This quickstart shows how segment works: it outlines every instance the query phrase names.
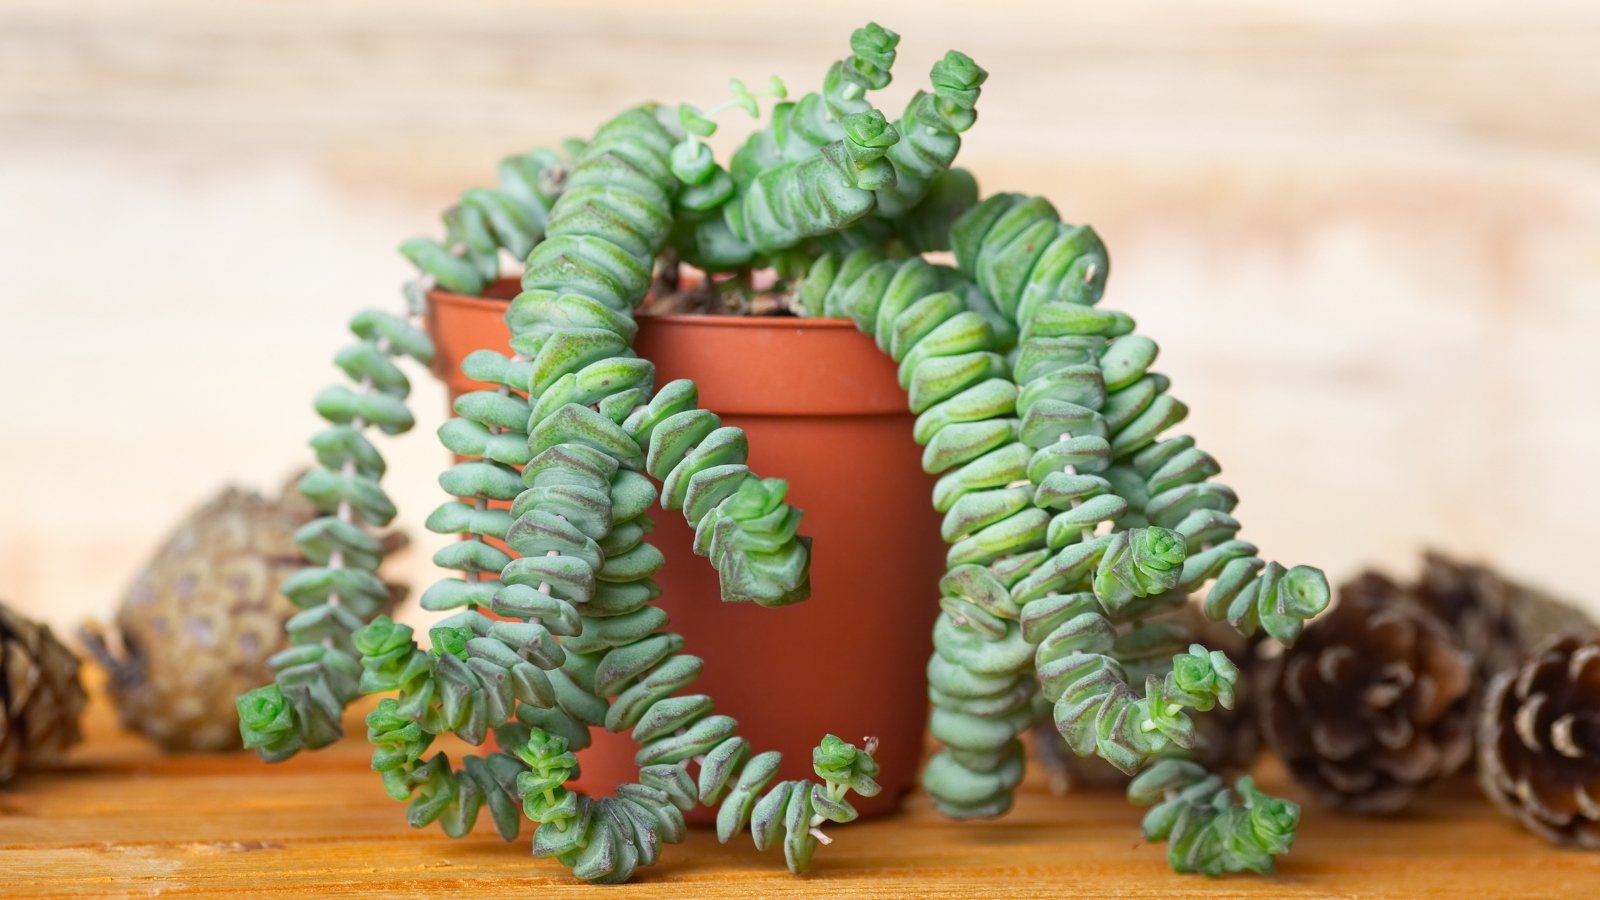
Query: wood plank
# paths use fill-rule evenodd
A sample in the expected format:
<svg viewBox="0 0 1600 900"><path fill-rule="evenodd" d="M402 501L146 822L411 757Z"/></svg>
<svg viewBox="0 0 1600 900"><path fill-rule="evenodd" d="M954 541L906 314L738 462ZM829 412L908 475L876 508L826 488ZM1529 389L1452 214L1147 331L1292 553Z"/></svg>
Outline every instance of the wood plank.
<svg viewBox="0 0 1600 900"><path fill-rule="evenodd" d="M30 774L0 791L0 896L74 896L159 893L183 896L501 896L530 889L552 897L591 891L556 862L531 858L526 837L506 845L483 823L471 837L453 842L435 829L412 831L366 765L368 747L357 738L273 767L248 754L166 758L140 739L116 731L107 700L96 694L87 722L88 739L61 771ZM1401 819L1368 820L1307 808L1298 842L1274 878L1177 876L1168 870L1160 848L1142 845L1137 832L1139 813L1114 792L1054 796L1035 772L1022 787L1015 810L1001 820L964 823L942 819L919 794L897 816L831 829L836 841L818 852L813 870L799 877L786 873L779 853L757 854L746 839L720 846L711 832L699 828L621 892L654 896L988 897L1324 897L1595 896L1600 890L1600 855L1554 849L1499 815L1465 783L1453 785ZM1267 789L1302 799L1274 766L1259 773Z"/></svg>

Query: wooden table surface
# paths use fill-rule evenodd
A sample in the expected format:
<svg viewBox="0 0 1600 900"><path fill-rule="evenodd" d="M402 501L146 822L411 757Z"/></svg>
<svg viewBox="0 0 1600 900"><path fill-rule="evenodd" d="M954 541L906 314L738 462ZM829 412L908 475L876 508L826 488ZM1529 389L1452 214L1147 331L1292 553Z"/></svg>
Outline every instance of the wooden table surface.
<svg viewBox="0 0 1600 900"><path fill-rule="evenodd" d="M1115 792L1054 797L1036 774L1025 783L1013 813L998 822L957 823L942 818L917 794L896 817L834 829L835 842L820 850L808 875L790 876L779 853L757 854L745 839L725 847L699 828L624 888L595 888L576 882L558 862L531 858L526 837L507 845L482 821L474 836L453 842L436 829L413 831L367 767L367 746L358 737L278 766L265 766L249 755L165 757L141 739L118 732L108 702L96 695L86 721L86 739L61 771L30 773L0 790L0 895L442 896L619 892L665 896L1034 897L1069 896L1475 897L1600 895L1600 855L1553 849L1498 815L1466 785L1434 798L1405 820L1371 820L1343 817L1308 807L1297 845L1271 880L1245 876L1213 880L1170 873L1160 848L1140 844L1137 813ZM1275 769L1261 773L1266 788L1302 799Z"/></svg>

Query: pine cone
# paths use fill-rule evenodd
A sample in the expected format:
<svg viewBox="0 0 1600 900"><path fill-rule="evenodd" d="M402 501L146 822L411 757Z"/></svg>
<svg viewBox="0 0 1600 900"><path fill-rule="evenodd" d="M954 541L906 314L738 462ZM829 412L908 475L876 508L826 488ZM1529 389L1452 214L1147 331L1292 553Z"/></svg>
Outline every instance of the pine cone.
<svg viewBox="0 0 1600 900"><path fill-rule="evenodd" d="M240 748L235 696L271 680L267 659L289 645L284 623L299 610L278 591L282 581L306 564L294 540L294 532L317 514L289 485L280 499L268 500L251 491L228 487L187 517L133 582L117 614L115 639L94 624L85 627L82 640L112 675L109 686L124 728L142 733L169 752L213 752ZM123 652L120 656L106 646L120 640Z"/></svg>
<svg viewBox="0 0 1600 900"><path fill-rule="evenodd" d="M1521 668L1500 673L1491 683L1479 713L1480 781L1486 794L1499 806L1549 841L1600 850L1600 639L1569 636L1558 637L1533 653Z"/></svg>
<svg viewBox="0 0 1600 900"><path fill-rule="evenodd" d="M1369 573L1340 588L1340 602L1309 625L1299 640L1282 654L1264 699L1263 730L1269 744L1277 750L1292 775L1328 806L1363 813L1393 813L1405 807L1428 785L1457 771L1472 755L1471 695L1473 682L1470 661L1438 619L1409 598L1408 593L1384 577Z"/></svg>
<svg viewBox="0 0 1600 900"><path fill-rule="evenodd" d="M79 680L79 662L75 655L56 639L49 628L26 619L0 602L0 784L10 780L23 766L59 760L69 746L80 740L79 720L87 698Z"/></svg>
<svg viewBox="0 0 1600 900"><path fill-rule="evenodd" d="M1565 634L1587 635L1596 633L1596 624L1583 613L1543 593L1499 576L1487 567L1458 562L1432 550L1426 554L1423 573L1415 588L1415 598L1454 630L1463 649L1474 657L1481 682L1517 666L1530 652L1553 636Z"/></svg>

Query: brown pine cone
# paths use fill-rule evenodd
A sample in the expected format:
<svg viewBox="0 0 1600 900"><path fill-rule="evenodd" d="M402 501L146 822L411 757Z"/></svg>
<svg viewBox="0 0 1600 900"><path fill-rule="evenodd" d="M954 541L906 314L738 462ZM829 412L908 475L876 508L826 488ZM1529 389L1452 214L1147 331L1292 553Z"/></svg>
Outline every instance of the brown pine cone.
<svg viewBox="0 0 1600 900"><path fill-rule="evenodd" d="M1430 613L1409 599L1406 591L1381 576L1369 573L1341 587L1338 604L1310 623L1298 641L1283 653L1263 695L1263 733L1296 779L1328 806L1360 813L1393 813L1405 807L1427 786L1456 772L1472 755L1471 692L1473 683L1470 661L1446 628Z"/></svg>
<svg viewBox="0 0 1600 900"><path fill-rule="evenodd" d="M79 659L55 638L49 628L26 619L0 602L0 783L7 781L25 766L53 761L63 756L67 748L81 739L79 720L87 698L79 680Z"/></svg>
<svg viewBox="0 0 1600 900"><path fill-rule="evenodd" d="M1503 672L1492 681L1479 714L1480 780L1485 792L1496 804L1549 841L1600 850L1600 639L1565 636L1554 639L1531 655L1520 669Z"/></svg>
<svg viewBox="0 0 1600 900"><path fill-rule="evenodd" d="M1462 647L1475 659L1481 681L1517 666L1531 651L1554 636L1565 634L1587 635L1596 633L1596 624L1583 613L1539 591L1503 578L1487 567L1457 561L1433 551L1426 553L1423 572L1415 587L1415 597L1455 632Z"/></svg>

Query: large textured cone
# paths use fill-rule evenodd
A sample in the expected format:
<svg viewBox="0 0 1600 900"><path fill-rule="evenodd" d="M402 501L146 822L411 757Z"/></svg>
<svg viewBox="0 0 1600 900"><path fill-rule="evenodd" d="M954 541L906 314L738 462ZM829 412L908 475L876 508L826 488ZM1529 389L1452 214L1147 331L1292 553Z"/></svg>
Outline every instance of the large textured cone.
<svg viewBox="0 0 1600 900"><path fill-rule="evenodd" d="M1206 713L1191 713L1200 739L1196 750L1188 754L1214 773L1235 773L1247 771L1257 760L1261 746L1257 695L1260 687L1264 645L1267 639L1263 631L1248 639L1226 624L1207 620L1196 604L1192 603L1155 617L1151 621L1180 625L1191 635L1184 643L1192 641L1223 652L1241 669L1233 709L1216 708ZM1131 778L1097 756L1079 757L1067 746L1057 730L1046 702L1034 727L1034 751L1054 793L1064 794L1074 790L1124 788ZM1130 662L1126 668L1130 683L1143 685L1146 670L1137 662Z"/></svg>
<svg viewBox="0 0 1600 900"><path fill-rule="evenodd" d="M283 624L298 609L278 591L282 581L306 564L292 538L296 529L312 519L316 512L290 487L272 501L250 491L228 486L182 521L130 587L117 613L115 637L95 625L85 629L84 642L111 673L110 689L124 727L142 733L169 752L210 752L240 747L235 697L272 679L266 660L289 644ZM121 655L107 646L121 642Z"/></svg>
<svg viewBox="0 0 1600 900"><path fill-rule="evenodd" d="M81 739L79 720L87 698L79 680L79 662L72 652L59 642L47 627L30 621L0 602L0 784L9 780L23 767L56 761L68 747Z"/></svg>
<svg viewBox="0 0 1600 900"><path fill-rule="evenodd" d="M1488 567L1458 561L1431 551L1425 557L1423 573L1415 588L1415 597L1454 631L1463 648L1474 657L1479 677L1486 682L1489 677L1517 666L1532 650L1556 635L1595 635L1596 624L1582 612L1542 592L1503 577Z"/></svg>
<svg viewBox="0 0 1600 900"><path fill-rule="evenodd" d="M1310 624L1297 642L1282 653L1263 704L1263 733L1293 776L1327 806L1361 813L1394 813L1406 807L1429 785L1459 770L1473 755L1471 660L1440 621L1410 597L1408 592L1381 576L1369 573L1342 587L1338 604Z"/></svg>
<svg viewBox="0 0 1600 900"><path fill-rule="evenodd" d="M1489 797L1533 831L1554 842L1600 850L1600 639L1562 636L1537 649L1520 669L1503 672L1492 681L1479 714L1480 781Z"/></svg>

